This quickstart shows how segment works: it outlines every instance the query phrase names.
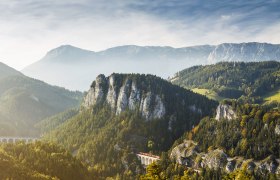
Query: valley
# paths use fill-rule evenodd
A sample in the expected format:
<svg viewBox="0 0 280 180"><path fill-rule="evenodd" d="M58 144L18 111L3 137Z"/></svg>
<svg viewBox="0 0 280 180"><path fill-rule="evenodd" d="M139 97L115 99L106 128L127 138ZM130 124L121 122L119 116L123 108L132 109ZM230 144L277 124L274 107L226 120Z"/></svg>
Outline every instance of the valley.
<svg viewBox="0 0 280 180"><path fill-rule="evenodd" d="M210 65L194 66L175 73L175 76L166 80L155 75L114 73L107 76L100 74L88 85L89 89L83 94L77 91L71 91L30 78L2 64L2 76L0 80L1 103L6 105L0 107L2 142L0 146L1 157L0 166L6 167L4 177L16 178L21 176L30 179L47 179L55 177L59 179L77 178L82 179L154 179L191 178L212 179L216 177L227 179L239 177L262 179L270 178L275 179L279 178L280 170L279 148L280 138L280 114L278 97L280 85L279 76L280 63L275 61L263 61L259 62L222 62ZM20 173L12 175L9 169L14 169ZM56 171L68 167L63 171ZM7 116L15 121L8 120ZM34 140L26 137L37 138ZM141 159L140 155L146 156Z"/></svg>
<svg viewBox="0 0 280 180"><path fill-rule="evenodd" d="M0 180L280 180L280 0L259 0L255 1L233 0L214 1L200 0L114 0L1 0L0 5Z"/></svg>

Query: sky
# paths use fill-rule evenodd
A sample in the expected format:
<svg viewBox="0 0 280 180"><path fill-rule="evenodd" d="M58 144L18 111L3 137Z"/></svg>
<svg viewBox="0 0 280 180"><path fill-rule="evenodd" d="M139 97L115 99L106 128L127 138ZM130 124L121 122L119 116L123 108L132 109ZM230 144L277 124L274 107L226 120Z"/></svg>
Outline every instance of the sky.
<svg viewBox="0 0 280 180"><path fill-rule="evenodd" d="M231 1L227 0L149 0L0 0L0 61L19 70L36 61L40 60L48 51L61 45L68 44L88 50L97 51L120 45L165 46L181 47L206 44L218 44L226 42L264 42L280 44L280 0L235 0Z"/></svg>

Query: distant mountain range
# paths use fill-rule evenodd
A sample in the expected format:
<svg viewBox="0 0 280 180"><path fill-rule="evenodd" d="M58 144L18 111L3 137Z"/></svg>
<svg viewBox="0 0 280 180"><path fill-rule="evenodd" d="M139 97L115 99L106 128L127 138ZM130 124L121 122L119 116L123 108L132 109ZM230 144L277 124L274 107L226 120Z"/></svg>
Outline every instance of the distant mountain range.
<svg viewBox="0 0 280 180"><path fill-rule="evenodd" d="M2 63L0 63L0 136L6 135L9 136L21 136L32 136L37 135L34 126L36 123L45 118L70 108L78 106L80 101L82 97L82 93L78 92L72 92L63 88L58 87L49 85L41 81L30 78L15 70L9 67Z"/></svg>
<svg viewBox="0 0 280 180"><path fill-rule="evenodd" d="M102 51L97 52L85 50L68 45L64 45L50 51L40 60L22 70L24 74L47 82L51 84L61 86L75 90L86 90L92 79L101 73L107 75L114 73L140 73L153 74L161 77L166 78L183 69L195 65L211 64L222 61L238 61L251 62L273 60L280 60L280 45L274 44L252 42L250 43L226 43L218 45L205 45L179 48L150 46L139 46L131 45L115 47Z"/></svg>

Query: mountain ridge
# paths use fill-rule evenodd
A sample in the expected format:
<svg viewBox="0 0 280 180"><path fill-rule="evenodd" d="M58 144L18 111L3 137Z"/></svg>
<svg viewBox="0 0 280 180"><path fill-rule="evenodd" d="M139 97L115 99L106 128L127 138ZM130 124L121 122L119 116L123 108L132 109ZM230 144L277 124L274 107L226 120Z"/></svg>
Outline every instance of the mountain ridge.
<svg viewBox="0 0 280 180"><path fill-rule="evenodd" d="M10 67L7 65L1 62L0 63L0 70L1 74L0 75L0 79L4 78L8 76L15 75L23 75L22 73L16 70L11 67Z"/></svg>
<svg viewBox="0 0 280 180"><path fill-rule="evenodd" d="M82 97L82 93L78 92L72 92L63 88L56 86L52 86L42 81L30 78L4 64L0 65L0 74L2 75L2 79L0 76L0 135L11 136L17 135L30 136L30 135L34 136L38 135L37 131L34 127L35 123L47 117L73 107L78 106L80 101Z"/></svg>
<svg viewBox="0 0 280 180"><path fill-rule="evenodd" d="M113 73L134 73L153 74L165 78L171 77L177 72L185 68L196 65L216 63L222 61L257 61L280 60L280 44L275 44L251 42L249 43L226 43L218 45L205 45L176 48L165 46L145 46L129 45L113 47L105 50L94 52L96 51L85 50L69 45L61 46L52 50L40 60L27 67L21 71L25 74L43 80L51 84L65 87L74 90L86 90L89 83L99 74L104 74L107 76Z"/></svg>

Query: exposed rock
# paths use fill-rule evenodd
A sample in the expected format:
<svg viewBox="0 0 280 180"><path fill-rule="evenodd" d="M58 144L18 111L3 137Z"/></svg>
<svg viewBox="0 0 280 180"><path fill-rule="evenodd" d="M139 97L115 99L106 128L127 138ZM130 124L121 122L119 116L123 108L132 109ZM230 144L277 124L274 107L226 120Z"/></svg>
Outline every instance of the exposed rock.
<svg viewBox="0 0 280 180"><path fill-rule="evenodd" d="M166 113L166 109L162 99L159 95L151 92L150 91L146 92L142 90L137 88L137 82L130 79L125 79L123 84L118 84L116 78L114 74L113 74L107 78L103 75L98 76L84 99L82 106L87 109L94 105L106 102L116 114L120 114L122 112L127 109L134 110L138 108L143 117L148 120L153 119L162 118Z"/></svg>
<svg viewBox="0 0 280 180"><path fill-rule="evenodd" d="M253 172L255 170L256 166L255 161L254 163L253 159L248 159L250 160L244 160L242 164L242 168L247 168L245 169L249 172Z"/></svg>
<svg viewBox="0 0 280 180"><path fill-rule="evenodd" d="M121 151L121 146L120 148L119 144L115 144L114 147L115 150L117 151Z"/></svg>
<svg viewBox="0 0 280 180"><path fill-rule="evenodd" d="M219 168L228 172L232 172L238 169L245 169L249 172L257 172L263 174L267 172L271 173L275 173L280 175L280 160L275 158L274 156L270 156L260 161L256 161L252 159L245 159L242 157L237 156L237 157L228 158L226 154L221 149L216 149L207 153L201 152L198 151L198 147L196 142L189 140L185 140L184 143L180 144L173 148L170 155L170 159L182 165L197 169L198 168L208 168L217 170Z"/></svg>
<svg viewBox="0 0 280 180"><path fill-rule="evenodd" d="M280 135L280 124L277 124L275 128L275 134Z"/></svg>
<svg viewBox="0 0 280 180"><path fill-rule="evenodd" d="M236 163L236 160L230 160L232 161L228 161L228 163L226 165L226 170L227 172L231 172L234 171Z"/></svg>
<svg viewBox="0 0 280 180"><path fill-rule="evenodd" d="M152 117L156 118L160 118L164 116L166 112L165 107L159 95L156 95L155 98L155 104L154 109L152 115Z"/></svg>
<svg viewBox="0 0 280 180"><path fill-rule="evenodd" d="M278 165L278 166L276 170L276 174L280 175L280 165ZM278 163L279 164L279 160Z"/></svg>
<svg viewBox="0 0 280 180"><path fill-rule="evenodd" d="M149 91L146 95L146 97L142 98L140 106L140 111L142 112L142 116L146 118L147 119L151 118L150 117L150 106L152 98L152 93L150 92Z"/></svg>
<svg viewBox="0 0 280 180"><path fill-rule="evenodd" d="M196 112L202 114L202 110L199 108L198 108L194 105L193 105L189 107L190 110L194 112Z"/></svg>
<svg viewBox="0 0 280 180"><path fill-rule="evenodd" d="M173 124L176 120L175 116L174 115L170 117L168 123L168 130L171 131L172 131L172 128Z"/></svg>
<svg viewBox="0 0 280 180"><path fill-rule="evenodd" d="M116 109L117 97L117 93L115 81L115 76L113 75L112 74L109 78L109 87L107 95L106 100L112 109L114 110Z"/></svg>
<svg viewBox="0 0 280 180"><path fill-rule="evenodd" d="M116 114L120 114L122 112L126 109L127 109L128 105L128 98L130 86L130 82L128 79L122 87L121 87L118 98L117 105L117 109Z"/></svg>
<svg viewBox="0 0 280 180"><path fill-rule="evenodd" d="M106 85L106 79L104 75L98 75L96 79L95 84L92 85L95 87L93 87L89 90L87 95L85 99L84 100L83 106L87 108L88 108L93 105L102 102L102 100L104 96L104 85Z"/></svg>
<svg viewBox="0 0 280 180"><path fill-rule="evenodd" d="M217 107L216 111L216 115L215 119L218 120L224 119L231 120L237 118L237 117L236 113L235 113L230 105L222 104L221 104Z"/></svg>
<svg viewBox="0 0 280 180"><path fill-rule="evenodd" d="M129 109L133 110L136 109L137 106L140 106L140 91L141 90L137 89L136 84L135 82L132 82L131 91L129 98Z"/></svg>
<svg viewBox="0 0 280 180"><path fill-rule="evenodd" d="M260 162L260 163L257 170L262 173L265 174L267 170L270 173L276 173L277 169L277 168L279 164L275 158L274 156L270 156L268 157Z"/></svg>
<svg viewBox="0 0 280 180"><path fill-rule="evenodd" d="M216 169L223 168L226 166L227 162L227 155L221 150L217 149L215 150L214 150L208 153L207 154L204 160L204 163L208 168L218 170Z"/></svg>
<svg viewBox="0 0 280 180"><path fill-rule="evenodd" d="M180 144L177 146L171 151L170 158L174 160L178 163L184 165L190 166L191 162L190 161L190 157L196 155L197 151L197 144L193 141L189 140L185 140L184 143Z"/></svg>

